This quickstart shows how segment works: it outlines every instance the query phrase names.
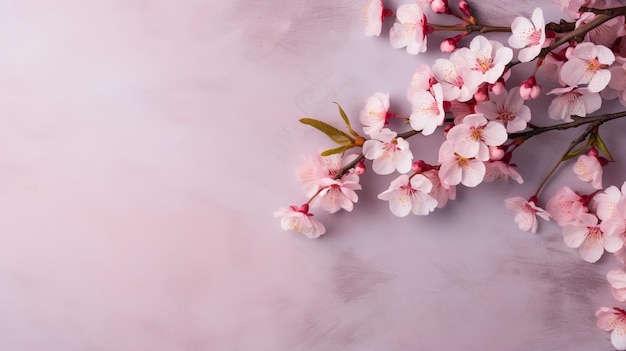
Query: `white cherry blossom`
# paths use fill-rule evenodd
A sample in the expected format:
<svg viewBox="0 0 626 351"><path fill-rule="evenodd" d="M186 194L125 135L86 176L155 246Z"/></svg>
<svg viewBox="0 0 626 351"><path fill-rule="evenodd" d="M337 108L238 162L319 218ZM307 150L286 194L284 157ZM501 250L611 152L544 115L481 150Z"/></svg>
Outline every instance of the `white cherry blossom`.
<svg viewBox="0 0 626 351"><path fill-rule="evenodd" d="M519 184L523 184L523 179L521 175L517 172L513 166L506 162L500 161L490 161L485 163L486 169L486 173L484 178L484 182L491 182L495 181L506 182L509 177L515 181Z"/></svg>
<svg viewBox="0 0 626 351"><path fill-rule="evenodd" d="M626 302L626 273L621 269L615 269L607 272L607 279L611 286L612 294L615 299L622 302Z"/></svg>
<svg viewBox="0 0 626 351"><path fill-rule="evenodd" d="M472 71L476 73L476 78L480 83L485 82L494 84L503 73L506 65L511 61L513 54L512 49L507 47L496 41L490 40L480 34L471 40L468 48L462 48L453 53L464 61L466 66Z"/></svg>
<svg viewBox="0 0 626 351"><path fill-rule="evenodd" d="M418 174L412 176L402 175L392 181L388 189L378 195L378 199L389 201L389 207L392 213L399 217L403 217L407 215L411 212L417 215L426 215L434 210L437 206L437 200L428 194L431 190L433 185L424 175Z"/></svg>
<svg viewBox="0 0 626 351"><path fill-rule="evenodd" d="M615 57L612 51L606 47L589 42L579 43L575 48L566 50L566 57L569 59L563 65L561 69L560 76L561 80L570 86L576 86L580 84L588 84L587 88L592 92L598 92L604 89L608 84L611 78L611 72L606 68L615 61Z"/></svg>
<svg viewBox="0 0 626 351"><path fill-rule="evenodd" d="M443 106L443 93L441 84L437 83L432 86L430 90L414 91L411 100L412 108L412 112L410 116L410 123L412 128L417 131L421 131L423 135L429 135L433 133L437 127L443 124L445 117L445 112Z"/></svg>
<svg viewBox="0 0 626 351"><path fill-rule="evenodd" d="M358 201L358 197L355 190L361 190L361 186L359 183L359 177L353 173L349 173L340 179L325 178L320 181L320 187L321 189L318 194L311 203L314 207L320 207L331 214L343 209L347 211L352 211L354 203Z"/></svg>
<svg viewBox="0 0 626 351"><path fill-rule="evenodd" d="M505 200L505 205L515 216L514 220L518 225L519 229L523 231L529 231L535 234L538 224L537 216L547 221L549 220L550 214L541 208L537 206L533 200L527 200L519 196L517 197L509 198Z"/></svg>
<svg viewBox="0 0 626 351"><path fill-rule="evenodd" d="M383 128L387 121L389 106L389 94L387 93L377 92L366 99L364 108L360 111L359 118L361 123L366 126L363 129L364 133L369 135L374 132L378 132Z"/></svg>
<svg viewBox="0 0 626 351"><path fill-rule="evenodd" d="M432 66L432 71L437 81L442 85L443 97L445 101L450 101L457 100L463 102L470 100L478 88L478 80L472 78L472 73L467 66L459 65L454 61L446 59L437 59ZM453 54L450 59L458 57Z"/></svg>
<svg viewBox="0 0 626 351"><path fill-rule="evenodd" d="M600 162L597 157L590 155L580 155L577 160L573 165L572 170L578 177L580 179L591 184L594 189L602 189L602 182L603 168Z"/></svg>
<svg viewBox="0 0 626 351"><path fill-rule="evenodd" d="M409 148L409 144L405 139L398 137L396 133L384 127L380 132L372 133L373 139L365 141L363 148L363 154L366 159L373 160L372 169L378 174L384 175L389 174L397 170L401 173L405 173L411 171L413 155Z"/></svg>
<svg viewBox="0 0 626 351"><path fill-rule="evenodd" d="M518 59L522 62L528 62L535 58L539 54L546 39L545 28L545 22L541 8L536 8L533 12L530 19L521 16L514 19L511 25L512 34L507 41L512 48L521 49L518 54Z"/></svg>
<svg viewBox="0 0 626 351"><path fill-rule="evenodd" d="M462 124L457 125L450 129L447 135L448 141L452 142L454 146L454 152L466 158L475 158L481 161L485 161L489 160L489 146L497 146L501 145L507 140L508 136L505 128L501 123L489 121L481 114L473 114L465 117Z"/></svg>
<svg viewBox="0 0 626 351"><path fill-rule="evenodd" d="M437 200L437 208L442 208L446 205L448 200L452 200L456 199L456 186L443 183L439 177L439 170L432 169L422 173L425 177L429 179L433 185L433 186L429 194Z"/></svg>
<svg viewBox="0 0 626 351"><path fill-rule="evenodd" d="M613 308L601 307L595 314L597 318L597 327L606 331L611 331L611 343L616 350L626 350L626 311L619 308Z"/></svg>
<svg viewBox="0 0 626 351"><path fill-rule="evenodd" d="M390 30L390 41L393 48L401 48L406 47L407 53L414 55L425 52L427 48L427 40L426 36L427 32L427 20L426 16L420 7L415 4L406 4L400 6L397 10L396 15L397 21Z"/></svg>
<svg viewBox="0 0 626 351"><path fill-rule="evenodd" d="M598 110L601 107L602 99L599 93L595 92L591 92L588 88L582 87L566 87L562 88L556 88L547 93L549 95L557 95L551 102L548 108L548 114L550 118L567 122L573 121L572 116L579 116L583 117Z"/></svg>
<svg viewBox="0 0 626 351"><path fill-rule="evenodd" d="M322 223L312 218L313 214L308 212L309 208L308 204L305 204L299 207L295 206L291 206L287 208L282 208L273 213L274 217L281 217L281 226L283 230L301 233L312 239L317 238L325 233L325 228Z"/></svg>
<svg viewBox="0 0 626 351"><path fill-rule="evenodd" d="M381 32L382 28L383 20L383 12L384 8L381 0L370 0L364 11L365 13L365 21L366 25L364 31L366 36L379 36Z"/></svg>
<svg viewBox="0 0 626 351"><path fill-rule="evenodd" d="M584 261L591 263L597 262L601 257L605 250L612 253L616 252L622 248L624 244L623 239L617 235L608 235L604 233L598 224L598 219L594 214L588 213L584 213L579 216L579 222L567 225L563 227L563 236L565 244L569 247L574 248L578 248L580 254Z"/></svg>
<svg viewBox="0 0 626 351"><path fill-rule="evenodd" d="M454 151L454 145L449 141L445 141L440 147L438 160L441 165L439 175L442 183L448 186L458 185L460 183L468 187L475 187L483 181L485 175L486 169L483 162L474 158L467 158L460 155Z"/></svg>
<svg viewBox="0 0 626 351"><path fill-rule="evenodd" d="M505 91L499 95L491 94L489 100L476 105L475 109L477 113L481 113L489 120L493 120L498 121L505 125L508 133L518 132L524 130L531 118L531 112L529 107L524 105L524 101L519 92L519 87L515 87L509 92Z"/></svg>

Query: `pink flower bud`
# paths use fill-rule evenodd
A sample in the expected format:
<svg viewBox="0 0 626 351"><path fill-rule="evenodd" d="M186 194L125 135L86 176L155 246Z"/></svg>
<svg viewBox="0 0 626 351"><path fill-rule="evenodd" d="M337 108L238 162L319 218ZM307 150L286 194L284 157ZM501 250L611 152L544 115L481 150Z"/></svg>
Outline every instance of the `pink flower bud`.
<svg viewBox="0 0 626 351"><path fill-rule="evenodd" d="M505 155L505 151L499 147L497 146L489 146L489 159L494 161L501 160L504 156Z"/></svg>
<svg viewBox="0 0 626 351"><path fill-rule="evenodd" d="M492 85L491 86L491 91L496 95L500 95L505 91L505 87L504 80L501 78L500 78Z"/></svg>
<svg viewBox="0 0 626 351"><path fill-rule="evenodd" d="M447 53L454 51L457 47L458 42L456 41L452 38L449 38L442 41L440 47L441 51Z"/></svg>
<svg viewBox="0 0 626 351"><path fill-rule="evenodd" d="M448 1L446 0L433 0L431 3L431 8L433 12L441 14L447 13L446 14L452 13L448 5Z"/></svg>
<svg viewBox="0 0 626 351"><path fill-rule="evenodd" d="M522 83L520 87L520 94L522 98L526 100L531 99L537 98L539 95L540 91L540 87L536 82L535 76L533 75L523 82Z"/></svg>
<svg viewBox="0 0 626 351"><path fill-rule="evenodd" d="M430 170L433 168L432 165L430 165L426 163L422 160L418 160L418 161L413 162L412 167L412 171L415 173L420 174Z"/></svg>
<svg viewBox="0 0 626 351"><path fill-rule="evenodd" d="M488 100L489 97L488 92L488 86L486 83L482 84L481 84L476 92L473 96L477 103L483 102Z"/></svg>
<svg viewBox="0 0 626 351"><path fill-rule="evenodd" d="M599 156L597 149L593 148L592 147L589 151L588 149L587 155L598 158L598 154Z"/></svg>
<svg viewBox="0 0 626 351"><path fill-rule="evenodd" d="M354 168L357 175L361 175L365 173L366 172L366 168L365 164L364 159L361 159L355 166Z"/></svg>
<svg viewBox="0 0 626 351"><path fill-rule="evenodd" d="M465 0L461 0L458 5L459 10L465 15L469 17L472 17L471 10L469 3Z"/></svg>

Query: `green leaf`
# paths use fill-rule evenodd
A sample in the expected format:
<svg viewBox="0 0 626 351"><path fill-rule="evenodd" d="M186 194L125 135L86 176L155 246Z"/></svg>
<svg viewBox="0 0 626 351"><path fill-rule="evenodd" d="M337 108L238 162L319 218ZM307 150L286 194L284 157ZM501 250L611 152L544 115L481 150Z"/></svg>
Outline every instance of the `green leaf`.
<svg viewBox="0 0 626 351"><path fill-rule="evenodd" d="M344 122L348 128L350 132L353 136L357 136L358 134L352 129L351 124L347 115L340 105L336 102L332 102L338 106L339 112Z"/></svg>
<svg viewBox="0 0 626 351"><path fill-rule="evenodd" d="M328 156L330 155L342 153L351 148L351 146L341 146L336 148L323 151L321 154L321 156Z"/></svg>
<svg viewBox="0 0 626 351"><path fill-rule="evenodd" d="M603 153L612 161L614 160L606 145L600 136L598 132L594 135L595 139L595 143L597 148Z"/></svg>
<svg viewBox="0 0 626 351"><path fill-rule="evenodd" d="M354 145L354 139L348 134L324 122L315 119L309 118L303 118L298 121L304 124L309 125L317 129L325 134L339 145L348 146Z"/></svg>
<svg viewBox="0 0 626 351"><path fill-rule="evenodd" d="M573 158L579 155L589 146L590 142L588 141L586 144L579 148L574 150L569 153L564 157L563 156L563 161L565 161Z"/></svg>

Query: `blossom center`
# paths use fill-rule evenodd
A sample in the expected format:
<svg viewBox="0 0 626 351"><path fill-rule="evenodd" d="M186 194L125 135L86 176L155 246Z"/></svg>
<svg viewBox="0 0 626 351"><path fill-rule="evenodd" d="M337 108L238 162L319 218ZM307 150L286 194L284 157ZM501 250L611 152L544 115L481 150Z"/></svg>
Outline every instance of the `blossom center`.
<svg viewBox="0 0 626 351"><path fill-rule="evenodd" d="M418 24L415 22L412 21L410 22L403 23L404 27L404 29L403 36L406 37L411 37L411 38L415 36L415 33L417 29Z"/></svg>
<svg viewBox="0 0 626 351"><path fill-rule="evenodd" d="M539 30L534 30L527 38L527 43L531 46L539 45L540 44L542 32Z"/></svg>
<svg viewBox="0 0 626 351"><path fill-rule="evenodd" d="M485 73L494 66L492 58L488 57L486 58L477 58L476 60L476 64L474 69L483 73Z"/></svg>
<svg viewBox="0 0 626 351"><path fill-rule="evenodd" d="M592 242L597 244L600 243L600 240L603 235L603 234L602 230L598 227L589 227L588 230L589 228L588 238L592 240Z"/></svg>
<svg viewBox="0 0 626 351"><path fill-rule="evenodd" d="M511 111L507 109L503 109L498 111L498 115L497 119L501 120L506 122L515 119L515 114Z"/></svg>
<svg viewBox="0 0 626 351"><path fill-rule="evenodd" d="M285 226L288 230L293 231L300 233L302 232L303 223L302 222L298 217L290 217L285 219Z"/></svg>
<svg viewBox="0 0 626 351"><path fill-rule="evenodd" d="M595 58L587 61L587 71L593 72L594 73L603 68L603 64L600 63L597 57Z"/></svg>
<svg viewBox="0 0 626 351"><path fill-rule="evenodd" d="M465 167L469 165L469 159L466 158L462 156L457 153L455 153L456 161L457 165L461 167Z"/></svg>
<svg viewBox="0 0 626 351"><path fill-rule="evenodd" d="M478 141L483 141L483 128L481 128L471 127L471 131L470 135L473 140Z"/></svg>

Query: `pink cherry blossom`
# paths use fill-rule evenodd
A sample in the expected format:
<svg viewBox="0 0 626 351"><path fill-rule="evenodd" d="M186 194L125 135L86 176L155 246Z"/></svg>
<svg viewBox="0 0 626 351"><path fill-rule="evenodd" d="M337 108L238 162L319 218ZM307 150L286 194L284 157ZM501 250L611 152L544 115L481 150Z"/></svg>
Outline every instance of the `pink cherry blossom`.
<svg viewBox="0 0 626 351"><path fill-rule="evenodd" d="M373 139L365 141L363 148L363 154L365 158L373 161L372 169L378 174L385 175L397 170L401 173L405 173L411 171L413 155L409 147L409 143L401 137L397 137L397 133L392 131L387 128L383 128L380 132L372 133Z"/></svg>
<svg viewBox="0 0 626 351"><path fill-rule="evenodd" d="M463 120L463 123L455 126L448 132L447 139L453 143L454 147L454 152L466 158L470 158L474 157L481 161L485 161L489 160L489 150L488 146L498 146L503 144L508 138L505 127L501 123L488 121L482 114L474 114L466 116Z"/></svg>
<svg viewBox="0 0 626 351"><path fill-rule="evenodd" d="M459 58L465 62L465 66L470 67L471 71L475 72L478 83L486 82L491 84L495 83L504 71L505 67L512 59L512 49L505 47L497 41L489 40L485 36L480 35L473 38L468 48L461 48L455 53Z"/></svg>
<svg viewBox="0 0 626 351"><path fill-rule="evenodd" d="M429 64L421 64L416 70L412 78L411 84L407 92L407 97L408 101L412 101L412 97L415 92L425 91L429 91L436 82Z"/></svg>
<svg viewBox="0 0 626 351"><path fill-rule="evenodd" d="M330 213L334 213L342 209L348 211L352 211L354 203L358 202L358 197L354 190L361 190L361 186L359 183L359 177L353 173L349 173L340 179L325 178L320 181L320 187L321 189L318 194L312 201L312 206L319 207Z"/></svg>
<svg viewBox="0 0 626 351"><path fill-rule="evenodd" d="M580 179L591 184L594 189L602 189L602 180L603 168L597 157L590 155L584 154L579 156L576 162L572 167L573 171L578 177Z"/></svg>
<svg viewBox="0 0 626 351"><path fill-rule="evenodd" d="M626 301L626 274L623 270L619 269L608 271L607 275L607 279L612 287L612 294L615 299L622 302Z"/></svg>
<svg viewBox="0 0 626 351"><path fill-rule="evenodd" d="M287 208L280 208L278 211L274 212L274 217L281 217L281 226L283 230L301 233L312 239L317 238L325 233L325 228L323 224L312 218L313 214L309 213L309 206L305 204L299 207L295 206L291 206Z"/></svg>
<svg viewBox="0 0 626 351"><path fill-rule="evenodd" d="M512 133L521 131L525 129L529 120L531 119L531 112L529 107L524 104L524 100L519 93L519 88L515 87L509 92L504 91L501 95L490 94L489 100L476 105L475 109L477 113L481 113L489 120L494 120L499 121L505 125L507 133Z"/></svg>
<svg viewBox="0 0 626 351"><path fill-rule="evenodd" d="M606 331L612 331L611 336L611 342L614 348L618 350L626 350L626 311L619 308L612 308L602 307L595 313L597 320L597 327Z"/></svg>
<svg viewBox="0 0 626 351"><path fill-rule="evenodd" d="M617 39L625 34L624 29L624 16L619 16L609 20L590 30L585 36L585 41L592 42L598 45L602 45L610 48ZM576 22L576 28L577 28L594 20L598 16L591 12L584 12ZM602 5L597 8L607 8ZM619 6L619 4L614 4L611 6Z"/></svg>
<svg viewBox="0 0 626 351"><path fill-rule="evenodd" d="M518 59L522 62L527 62L532 60L539 54L546 39L545 30L545 22L541 8L536 8L533 12L530 19L523 17L516 17L511 25L512 34L507 41L512 48L521 49L518 55Z"/></svg>
<svg viewBox="0 0 626 351"><path fill-rule="evenodd" d="M621 249L624 244L623 239L617 235L608 235L602 231L598 223L598 219L594 214L588 213L583 213L578 216L579 223L568 224L563 227L563 236L565 244L569 247L574 248L578 248L580 254L584 261L591 263L597 262L601 257L605 250L612 253Z"/></svg>
<svg viewBox="0 0 626 351"><path fill-rule="evenodd" d="M616 208L617 204L623 196L621 192L626 189L626 183L622 184L622 191L621 190L615 186L610 186L603 191L595 195L591 203L593 208L595 211L597 216L603 221L605 221L612 217Z"/></svg>
<svg viewBox="0 0 626 351"><path fill-rule="evenodd" d="M619 192L610 187L602 193L597 194L595 197L599 197L599 201L603 200L602 195L605 194L611 196L605 205L609 209L605 210L600 206L602 203L598 204L598 211L601 212L607 211L601 215L605 217L600 224L600 228L606 233L613 235L617 235L624 236L626 229L626 197L623 195L626 189L624 185L622 185L622 189L619 194L622 194L616 202L614 202L617 197L618 193Z"/></svg>
<svg viewBox="0 0 626 351"><path fill-rule="evenodd" d="M567 85L560 80L560 71L565 60L564 53L563 56L556 54L552 52L547 54L542 63L539 69L543 76L554 82L558 83L563 86Z"/></svg>
<svg viewBox="0 0 626 351"><path fill-rule="evenodd" d="M537 216L547 221L549 220L550 214L541 208L537 206L534 200L527 200L521 197L513 197L505 200L505 205L515 216L514 220L518 225L520 230L535 233L537 229L538 223Z"/></svg>
<svg viewBox="0 0 626 351"><path fill-rule="evenodd" d="M414 55L427 51L427 19L421 8L415 4L406 4L400 6L397 10L396 16L398 21L393 26L390 31L390 41L393 48L401 48L406 47L407 53Z"/></svg>
<svg viewBox="0 0 626 351"><path fill-rule="evenodd" d="M587 0L553 0L558 3L561 12L568 14L571 19L576 19L580 17L580 12L578 12L579 8L589 1Z"/></svg>
<svg viewBox="0 0 626 351"><path fill-rule="evenodd" d="M457 100L463 102L470 100L478 88L479 80L471 78L473 73L470 71L469 67L463 65L463 62L458 63L451 60L456 58L459 59L460 57L453 54L450 60L446 59L437 59L432 66L432 72L436 79L442 85L443 96L444 100L449 101Z"/></svg>
<svg viewBox="0 0 626 351"><path fill-rule="evenodd" d="M523 184L523 179L521 175L517 172L513 166L506 162L500 161L490 161L485 163L486 170L485 176L483 182L491 182L495 181L506 182L510 176L511 178L519 184Z"/></svg>
<svg viewBox="0 0 626 351"><path fill-rule="evenodd" d="M345 166L354 160L357 156L356 154L352 154L343 156L337 154L326 156L321 156L318 154L311 157L307 158L305 163L296 169L296 174L304 189L306 196L311 197L315 195L319 191L321 187L320 183L325 179L333 179L341 170ZM356 181L358 184L358 176ZM347 173L344 177L348 175Z"/></svg>
<svg viewBox="0 0 626 351"><path fill-rule="evenodd" d="M422 173L425 177L429 179L433 185L431 190L429 194L437 200L437 208L442 208L446 205L448 200L452 200L456 199L456 186L444 184L439 177L439 171L435 169L431 169Z"/></svg>
<svg viewBox="0 0 626 351"><path fill-rule="evenodd" d="M552 217L561 227L572 223L578 223L580 216L588 211L583 198L577 193L568 187L566 186L560 188L552 198L550 198L546 204L546 210L550 213Z"/></svg>
<svg viewBox="0 0 626 351"><path fill-rule="evenodd" d="M410 123L412 128L417 131L421 131L423 135L429 135L433 133L437 127L443 124L445 117L445 112L443 106L443 94L441 85L438 83L433 85L429 91L424 90L420 91L414 91L411 101L412 105L412 112L410 116Z"/></svg>
<svg viewBox="0 0 626 351"><path fill-rule="evenodd" d="M626 106L626 59L618 56L614 64L609 69L611 74L611 78L608 84L608 89L603 90L603 97L605 92L610 89L614 92L612 98L618 97L621 104Z"/></svg>
<svg viewBox="0 0 626 351"><path fill-rule="evenodd" d="M467 102L460 102L455 100L450 102L448 111L454 116L454 125L462 124L465 117L472 114L476 114L475 107L476 105L474 101L471 100Z"/></svg>
<svg viewBox="0 0 626 351"><path fill-rule="evenodd" d="M371 135L374 132L379 132L387 122L389 106L389 94L387 93L377 92L366 99L364 108L360 111L359 118L361 123L366 126L363 129L365 134Z"/></svg>
<svg viewBox="0 0 626 351"><path fill-rule="evenodd" d="M568 87L556 88L547 93L549 95L557 95L552 101L548 108L548 114L550 118L557 120L562 120L568 122L574 121L571 116L578 116L583 117L598 110L601 106L602 100L599 93L595 92L591 92L588 88Z"/></svg>
<svg viewBox="0 0 626 351"><path fill-rule="evenodd" d="M486 169L483 162L474 158L467 158L460 155L454 151L454 145L449 141L445 141L441 146L439 152L439 162L441 165L439 172L440 178L442 183L448 186L453 186L461 183L468 187L475 187L483 181L485 175Z"/></svg>
<svg viewBox="0 0 626 351"><path fill-rule="evenodd" d="M382 28L383 20L383 12L384 8L383 4L381 0L370 0L365 10L365 36L379 36L381 32Z"/></svg>
<svg viewBox="0 0 626 351"><path fill-rule="evenodd" d="M389 207L392 213L400 218L406 216L411 212L417 215L426 215L435 209L437 205L437 200L428 194L432 188L432 184L424 175L416 174L410 177L407 175L401 175L392 181L388 189L378 195L378 199L389 201Z"/></svg>
<svg viewBox="0 0 626 351"><path fill-rule="evenodd" d="M611 74L607 67L615 61L615 57L612 51L604 46L588 42L579 43L575 48L566 50L566 56L569 60L563 64L560 75L562 81L571 86L576 86L580 84L588 84L587 88L592 92L598 92L604 89L608 84L610 80Z"/></svg>

